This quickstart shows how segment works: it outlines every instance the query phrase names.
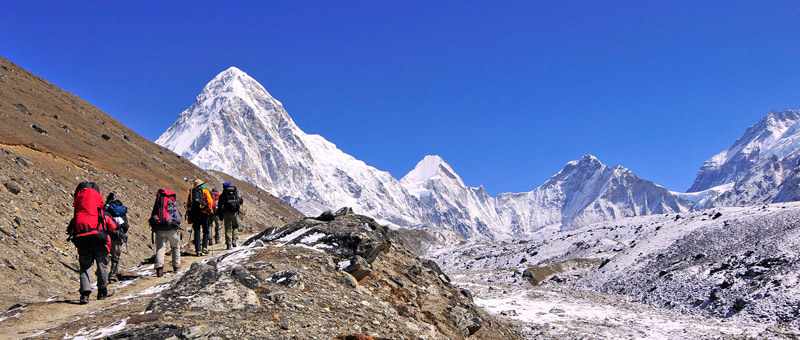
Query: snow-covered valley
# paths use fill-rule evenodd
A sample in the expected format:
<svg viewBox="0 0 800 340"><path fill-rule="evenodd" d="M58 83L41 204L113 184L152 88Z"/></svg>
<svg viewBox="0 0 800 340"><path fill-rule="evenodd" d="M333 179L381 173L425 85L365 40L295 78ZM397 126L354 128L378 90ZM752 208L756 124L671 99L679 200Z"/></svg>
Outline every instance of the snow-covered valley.
<svg viewBox="0 0 800 340"><path fill-rule="evenodd" d="M748 334L757 338L790 338L799 336L800 274L800 203L794 202L751 207L709 209L685 214L665 214L628 218L594 224L577 230L565 231L541 231L535 240L502 243L470 240L460 247L442 250L430 254L456 282L472 290L478 303L489 310L517 319L536 330L542 331L552 326L553 319L564 320L555 327L574 337L580 330L608 328L609 334L596 336L602 338L633 337L680 338L684 329L698 334L737 335ZM543 311L553 305L557 312ZM635 312L627 313L625 308L634 308Z"/></svg>

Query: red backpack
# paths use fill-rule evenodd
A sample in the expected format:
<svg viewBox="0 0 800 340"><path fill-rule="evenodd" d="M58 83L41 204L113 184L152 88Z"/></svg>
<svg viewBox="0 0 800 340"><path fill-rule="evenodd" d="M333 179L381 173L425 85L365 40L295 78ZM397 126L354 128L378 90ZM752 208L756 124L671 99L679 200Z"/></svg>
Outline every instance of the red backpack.
<svg viewBox="0 0 800 340"><path fill-rule="evenodd" d="M115 229L115 226L111 226L112 221L105 216L103 209L103 198L100 193L97 184L90 182L83 182L78 185L75 193L73 205L74 209L74 216L67 230L70 235L70 240L79 248L98 246L105 245L109 242L108 231Z"/></svg>
<svg viewBox="0 0 800 340"><path fill-rule="evenodd" d="M176 202L176 195L174 192L164 189L160 189L157 193L153 209L149 223L152 229L156 230L175 229L180 229L181 217L175 204Z"/></svg>

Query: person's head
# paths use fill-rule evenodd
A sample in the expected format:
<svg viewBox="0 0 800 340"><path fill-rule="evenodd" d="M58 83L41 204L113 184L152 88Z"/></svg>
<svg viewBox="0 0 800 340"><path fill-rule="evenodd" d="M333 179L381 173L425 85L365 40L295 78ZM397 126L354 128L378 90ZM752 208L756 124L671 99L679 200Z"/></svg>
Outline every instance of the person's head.
<svg viewBox="0 0 800 340"><path fill-rule="evenodd" d="M202 186L204 183L205 182L199 179L195 179L193 182L193 183L195 187Z"/></svg>
<svg viewBox="0 0 800 340"><path fill-rule="evenodd" d="M212 188L211 193L212 195L216 195L218 192L216 188Z"/></svg>
<svg viewBox="0 0 800 340"><path fill-rule="evenodd" d="M111 191L107 196L105 200L107 204L108 203L109 203L115 200L116 200L116 196L115 192Z"/></svg>
<svg viewBox="0 0 800 340"><path fill-rule="evenodd" d="M232 186L230 182L224 182L223 184L223 188L226 188Z"/></svg>

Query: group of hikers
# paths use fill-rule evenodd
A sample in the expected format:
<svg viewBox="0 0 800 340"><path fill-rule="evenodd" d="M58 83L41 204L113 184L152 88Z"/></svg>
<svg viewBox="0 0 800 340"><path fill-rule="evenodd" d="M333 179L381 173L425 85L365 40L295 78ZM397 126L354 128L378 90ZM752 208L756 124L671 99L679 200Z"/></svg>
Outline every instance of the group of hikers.
<svg viewBox="0 0 800 340"><path fill-rule="evenodd" d="M92 291L90 271L96 264L97 299L102 300L109 297L108 284L120 280L119 265L123 244L127 245L129 226L126 207L115 192L110 192L104 201L97 183L89 182L80 182L73 195L74 215L67 228L69 239L77 247L80 273L80 304L87 304ZM231 249L238 246L238 219L243 201L236 187L228 182L223 183L223 189L221 193L214 188L208 190L203 180L195 179L186 201L186 220L192 227L195 255L200 256L207 255L210 244L220 244L220 220L224 227L226 249ZM158 189L155 201L148 223L152 229L153 241L156 247L155 262L155 274L159 277L164 276L164 259L168 242L171 249L173 273L180 269L182 217L176 206L176 193L165 189ZM214 224L214 239L210 236Z"/></svg>

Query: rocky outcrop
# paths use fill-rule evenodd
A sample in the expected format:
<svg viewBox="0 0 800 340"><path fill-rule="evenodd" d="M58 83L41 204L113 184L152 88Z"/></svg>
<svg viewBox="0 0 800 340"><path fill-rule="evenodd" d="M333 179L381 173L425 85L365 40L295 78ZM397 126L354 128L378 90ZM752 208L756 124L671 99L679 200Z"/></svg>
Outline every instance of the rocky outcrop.
<svg viewBox="0 0 800 340"><path fill-rule="evenodd" d="M367 217L349 214L337 214L329 221L308 218L277 228L270 228L246 241L249 246L224 254L217 262L195 263L179 281L152 299L147 312L160 317L138 322L136 326L111 338L118 339L140 339L157 325L164 325L163 333L181 339L200 336L206 338L281 339L369 339L518 339L519 335L499 320L487 314L473 303L470 294L451 285L448 278L434 262L420 259L393 238L394 233Z"/></svg>

